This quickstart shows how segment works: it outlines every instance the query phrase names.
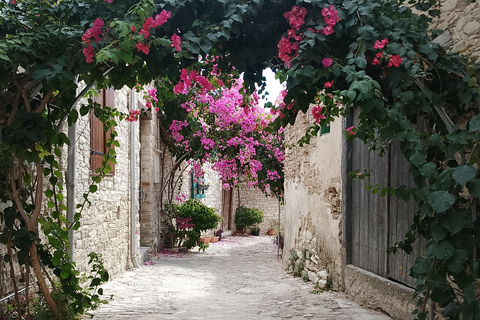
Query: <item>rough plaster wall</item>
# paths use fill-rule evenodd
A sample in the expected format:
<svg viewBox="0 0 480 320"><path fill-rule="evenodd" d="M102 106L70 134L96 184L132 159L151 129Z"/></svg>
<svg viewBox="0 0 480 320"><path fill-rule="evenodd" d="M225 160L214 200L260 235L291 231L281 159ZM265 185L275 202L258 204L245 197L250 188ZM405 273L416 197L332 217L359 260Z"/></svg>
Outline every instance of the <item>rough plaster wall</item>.
<svg viewBox="0 0 480 320"><path fill-rule="evenodd" d="M80 271L88 271L88 254L93 251L102 255L105 266L111 276L117 275L132 267L130 256L130 199L132 190L130 190L130 129L132 124L125 121L119 121L116 130L118 134L117 138L120 143L120 147L115 149L117 153L115 174L107 176L100 184L97 192L89 196L91 207L86 207L82 215L81 226L75 233L75 249L74 258ZM80 118L77 123L77 170L76 202L81 203L83 193L87 191L91 180L89 155L90 157L90 130L89 119L88 115ZM134 142L136 151L135 164L135 187L134 193L136 201L136 207L138 211L140 145L139 138L139 124L133 124L136 138ZM124 88L115 92L116 107L121 111L129 112L129 89ZM138 213L136 214L135 225L137 231L139 228ZM135 244L137 254L139 251L139 241L138 236Z"/></svg>
<svg viewBox="0 0 480 320"><path fill-rule="evenodd" d="M342 261L342 248L341 241L342 237L341 202L341 170L342 140L344 136L342 132L343 119L339 118L331 124L331 132L312 139L310 145L287 150L285 164L285 208L286 212L284 262L287 262L290 255L290 250L295 249L301 256L301 251L305 248L310 254L310 258L306 265L310 271L328 270L333 279L334 287L339 286ZM285 131L286 145L297 142L307 127L313 121L310 110L305 114L299 115L294 126L288 126Z"/></svg>
<svg viewBox="0 0 480 320"><path fill-rule="evenodd" d="M446 43L446 49L451 51L470 54L477 59L480 58L480 2L472 2L465 0L443 0L441 7L441 16L435 20L432 25L432 29L436 29L445 30L444 35L440 36L442 40L441 43Z"/></svg>
<svg viewBox="0 0 480 320"><path fill-rule="evenodd" d="M242 187L241 188L234 190L233 201L233 214L238 206L239 201L238 196L240 193L240 205L246 207L258 209L264 213L264 222L259 225L261 234L266 234L269 228L277 223L278 223L279 210L280 208L280 220L282 227L285 222L285 207L282 205L279 209L279 203L276 197L266 197L262 191L254 188Z"/></svg>

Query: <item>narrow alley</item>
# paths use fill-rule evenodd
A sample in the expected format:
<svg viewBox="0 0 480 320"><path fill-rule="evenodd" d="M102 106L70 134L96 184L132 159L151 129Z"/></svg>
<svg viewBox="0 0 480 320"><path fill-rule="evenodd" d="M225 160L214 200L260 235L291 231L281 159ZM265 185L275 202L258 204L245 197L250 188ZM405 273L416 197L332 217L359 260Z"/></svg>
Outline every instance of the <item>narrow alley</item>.
<svg viewBox="0 0 480 320"><path fill-rule="evenodd" d="M391 319L384 314L362 307L346 298L344 294L333 292L311 293L314 288L311 282L305 282L286 273L282 266L281 260L277 259L277 248L273 244L273 238L265 236L251 237L227 237L220 242L214 243L204 252L193 251L186 254L160 254L153 256L142 266L108 282L104 287L105 296L114 295L113 300L96 310L94 319L177 319L194 320L207 319L211 320L262 319L313 319L358 320L386 320Z"/></svg>

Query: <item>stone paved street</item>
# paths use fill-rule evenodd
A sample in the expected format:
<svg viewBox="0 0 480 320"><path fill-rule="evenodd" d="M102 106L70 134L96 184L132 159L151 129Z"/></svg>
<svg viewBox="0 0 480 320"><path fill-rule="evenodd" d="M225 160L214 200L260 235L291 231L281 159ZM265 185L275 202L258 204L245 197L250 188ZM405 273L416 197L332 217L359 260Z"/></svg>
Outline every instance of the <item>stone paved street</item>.
<svg viewBox="0 0 480 320"><path fill-rule="evenodd" d="M104 286L105 294L114 294L114 299L95 312L95 319L179 319L192 320L281 319L390 320L385 314L364 308L349 300L342 293L330 292L312 294L313 285L291 276L284 271L271 237L261 236L259 237L229 237L217 243L211 244L205 253L194 252L178 255L162 255L151 257L150 262L111 281Z"/></svg>

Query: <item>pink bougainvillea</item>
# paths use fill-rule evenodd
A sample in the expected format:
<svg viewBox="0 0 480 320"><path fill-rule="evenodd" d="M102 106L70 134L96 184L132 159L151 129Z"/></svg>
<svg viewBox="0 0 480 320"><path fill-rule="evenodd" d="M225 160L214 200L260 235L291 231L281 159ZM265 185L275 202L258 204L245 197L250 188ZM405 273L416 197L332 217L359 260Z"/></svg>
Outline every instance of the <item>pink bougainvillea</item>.
<svg viewBox="0 0 480 320"><path fill-rule="evenodd" d="M334 6L333 5L329 5L329 7L326 7L321 10L321 13L324 18L325 23L330 26L334 26L340 19L338 15L338 10L335 10Z"/></svg>
<svg viewBox="0 0 480 320"><path fill-rule="evenodd" d="M83 53L86 58L86 62L88 63L93 62L93 59L95 55L94 50L95 49L91 46L91 42L97 43L101 40L100 36L102 33L102 26L104 25L104 21L102 19L98 18L94 21L94 22L91 28L87 29L85 33L82 37L82 41L87 45L83 50Z"/></svg>
<svg viewBox="0 0 480 320"><path fill-rule="evenodd" d="M181 39L178 35L174 34L173 34L171 38L172 42L171 47L174 47L177 51L181 51Z"/></svg>
<svg viewBox="0 0 480 320"><path fill-rule="evenodd" d="M283 36L278 44L279 58L285 63L287 67L290 67L292 61L300 52L300 44L303 34L301 33L296 34L305 23L305 17L307 13L306 8L294 6L291 11L285 12L284 16L293 29L287 30L287 37ZM330 5L322 9L321 13L325 22L324 28L317 31L327 36L333 33L333 26L335 26L340 19L338 15L338 12L333 5ZM310 27L306 29L312 33L316 33L314 29ZM323 66L327 67L331 65L331 59L329 64ZM308 37L312 36L308 33Z"/></svg>
<svg viewBox="0 0 480 320"><path fill-rule="evenodd" d="M284 16L287 20L287 22L291 25L293 29L298 30L305 23L304 18L307 14L307 10L306 9L302 7L294 6L291 11L286 12L285 11Z"/></svg>
<svg viewBox="0 0 480 320"><path fill-rule="evenodd" d="M208 162L212 163L213 170L217 172L221 179L223 187L228 189L244 182L251 187L256 187L264 190L266 184L277 183L283 174L278 171L284 161L283 145L281 134L267 129L275 118L269 112L258 105L259 98L257 94L246 97L243 91L243 82L235 78L231 78L231 87L222 86L216 77L210 74L208 78L196 72L183 69L180 74L180 80L173 88L175 95L184 95L189 100L180 105L188 112L191 123L186 120L173 120L169 128L172 137L178 149L187 152L194 151L198 156L190 162L194 176L198 180L203 174L202 165ZM202 130L198 130L191 127L194 122L197 126L201 126Z"/></svg>
<svg viewBox="0 0 480 320"><path fill-rule="evenodd" d="M322 111L323 107L319 105L312 107L312 114L314 118L316 123L319 123L321 119L326 119L325 115L321 113L323 112Z"/></svg>
<svg viewBox="0 0 480 320"><path fill-rule="evenodd" d="M391 55L389 59L389 61L387 65L389 67L399 67L403 60L399 55Z"/></svg>
<svg viewBox="0 0 480 320"><path fill-rule="evenodd" d="M333 61L331 58L324 58L322 61L323 68L324 67L330 67L332 65Z"/></svg>
<svg viewBox="0 0 480 320"><path fill-rule="evenodd" d="M389 42L387 38L384 39L379 41L376 41L374 45L374 49L383 49L388 42Z"/></svg>
<svg viewBox="0 0 480 320"><path fill-rule="evenodd" d="M84 55L87 63L93 62L93 58L95 57L95 51L91 44L92 42L97 43L101 40L101 36L105 36L102 30L104 23L103 19L97 18L94 23L92 27L88 29L82 37L82 42L83 40L85 46L83 50ZM143 22L142 27L138 33L143 36L145 42L150 36L150 29L158 27L165 23L171 15L171 13L164 10L161 13L156 15L155 18L149 17ZM147 55L150 51L150 43L137 42L136 46L137 50ZM133 33L137 33L137 28L135 25L131 25L129 30ZM112 3L113 0L103 0L108 3Z"/></svg>
<svg viewBox="0 0 480 320"><path fill-rule="evenodd" d="M325 82L324 85L325 88L331 88L333 85L334 80L333 82L333 80L329 82Z"/></svg>

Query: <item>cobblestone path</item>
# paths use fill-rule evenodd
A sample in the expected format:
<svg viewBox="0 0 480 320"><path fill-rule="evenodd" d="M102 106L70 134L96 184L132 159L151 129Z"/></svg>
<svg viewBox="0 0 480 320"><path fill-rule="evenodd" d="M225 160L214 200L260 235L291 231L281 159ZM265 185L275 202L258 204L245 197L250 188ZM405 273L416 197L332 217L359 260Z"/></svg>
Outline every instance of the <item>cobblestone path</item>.
<svg viewBox="0 0 480 320"><path fill-rule="evenodd" d="M113 300L96 311L94 319L163 319L199 320L290 319L368 320L389 320L388 316L362 307L346 298L342 293L326 292L318 294L309 293L313 288L312 284L293 277L283 270L281 261L277 259L276 250L271 237L261 236L259 237L229 237L217 243L211 244L205 253L194 252L178 255L160 255L151 257L149 263L112 280L104 286L104 294L114 294Z"/></svg>

